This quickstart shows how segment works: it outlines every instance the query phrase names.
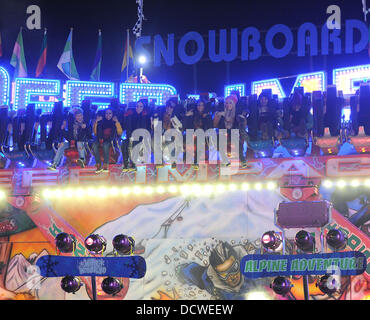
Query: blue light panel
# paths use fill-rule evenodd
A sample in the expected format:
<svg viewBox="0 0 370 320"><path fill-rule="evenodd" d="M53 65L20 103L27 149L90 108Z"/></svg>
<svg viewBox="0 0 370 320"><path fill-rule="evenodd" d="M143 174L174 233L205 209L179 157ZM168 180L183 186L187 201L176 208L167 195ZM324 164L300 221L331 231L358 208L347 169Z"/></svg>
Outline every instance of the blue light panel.
<svg viewBox="0 0 370 320"><path fill-rule="evenodd" d="M15 91L13 109L17 110L21 108L26 108L27 104L34 103L37 109L41 109L45 112L51 112L53 108L55 101L37 101L39 102L31 101L36 96L49 96L58 97L60 93L60 81L58 80L34 79L26 78L17 78L15 81Z"/></svg>
<svg viewBox="0 0 370 320"><path fill-rule="evenodd" d="M252 86L251 90L252 94L256 94L259 96L261 93L263 89L272 89L272 93L273 95L277 94L280 99L286 97L285 93L282 88L281 84L279 80L279 79L274 78L276 79L271 79L259 81L252 82Z"/></svg>
<svg viewBox="0 0 370 320"><path fill-rule="evenodd" d="M344 68L333 69L333 84L336 85L338 91L343 91L344 94L355 94L358 87L354 86L354 81L366 81L370 76L370 64L366 65L362 65Z"/></svg>
<svg viewBox="0 0 370 320"><path fill-rule="evenodd" d="M9 95L10 79L9 74L6 69L5 69L2 67L0 67L0 105L8 105L9 101Z"/></svg>
<svg viewBox="0 0 370 320"><path fill-rule="evenodd" d="M189 94L188 93L187 98L192 99L199 100L200 99L200 95L194 94Z"/></svg>
<svg viewBox="0 0 370 320"><path fill-rule="evenodd" d="M292 93L294 92L294 88L299 87L304 87L304 92L307 93L311 93L314 91L325 91L326 89L326 79L325 72L320 71L322 72L317 72L311 73L301 74L297 77L294 85L291 92Z"/></svg>
<svg viewBox="0 0 370 320"><path fill-rule="evenodd" d="M65 107L69 107L77 105L81 105L82 101L86 99L91 100L92 104L96 104L93 99L94 97L105 98L114 98L114 83L110 82L103 82L81 81L66 81L66 94Z"/></svg>
<svg viewBox="0 0 370 320"><path fill-rule="evenodd" d="M151 99L155 99L162 105L164 105L168 99L172 96L177 94L176 90L173 86L165 84L142 84L122 83L120 86L120 101L122 104L126 104L130 102L134 102L138 101L142 97L146 97L150 100Z"/></svg>
<svg viewBox="0 0 370 320"><path fill-rule="evenodd" d="M246 89L246 85L243 83L241 84L237 84L225 86L224 91L224 96L225 98L229 96L230 95L232 91L238 91L241 97L244 96L245 96Z"/></svg>

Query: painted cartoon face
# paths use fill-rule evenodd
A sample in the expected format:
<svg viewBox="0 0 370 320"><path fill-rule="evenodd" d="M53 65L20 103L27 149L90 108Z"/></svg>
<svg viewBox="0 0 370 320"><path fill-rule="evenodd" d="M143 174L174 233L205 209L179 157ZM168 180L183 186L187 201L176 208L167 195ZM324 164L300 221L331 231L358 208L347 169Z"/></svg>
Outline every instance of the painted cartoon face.
<svg viewBox="0 0 370 320"><path fill-rule="evenodd" d="M105 118L108 120L111 120L113 116L113 114L112 110L106 110L105 114Z"/></svg>
<svg viewBox="0 0 370 320"><path fill-rule="evenodd" d="M234 108L235 104L233 100L231 99L226 99L225 104L226 111L227 110L232 110Z"/></svg>
<svg viewBox="0 0 370 320"><path fill-rule="evenodd" d="M221 264L216 266L216 268L215 268L218 273L219 278L227 283L227 285L231 287L235 287L239 285L241 280L241 275L240 271L239 262L240 261L236 260L234 256L231 256Z"/></svg>
<svg viewBox="0 0 370 320"><path fill-rule="evenodd" d="M143 111L144 107L143 103L142 102L138 102L136 105L136 112L139 114Z"/></svg>

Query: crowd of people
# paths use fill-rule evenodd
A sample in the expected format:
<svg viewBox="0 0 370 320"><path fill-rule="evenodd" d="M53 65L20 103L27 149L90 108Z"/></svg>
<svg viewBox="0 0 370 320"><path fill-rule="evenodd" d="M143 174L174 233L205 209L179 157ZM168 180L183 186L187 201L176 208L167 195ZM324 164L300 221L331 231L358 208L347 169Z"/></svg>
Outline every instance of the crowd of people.
<svg viewBox="0 0 370 320"><path fill-rule="evenodd" d="M285 115L277 99L268 90L258 96L240 97L238 92L234 92L223 101L205 96L198 100L190 99L179 101L177 97L170 98L164 106L158 106L143 99L128 105L122 105L115 101L106 109L97 109L92 106L88 107L90 111L86 115L86 100L84 110L80 107L71 108L67 117L61 122L60 133L56 138L57 150L49 170L56 170L60 164L66 149L73 147L77 148L79 157L77 161L83 168L86 164L87 145L95 159L97 173L109 171L110 149L120 150L122 154L123 171L137 170L131 151L142 139L134 141L131 136L136 129L144 129L153 134L154 127L161 122L163 132L169 129L175 129L185 136L186 131L190 129L194 130L201 129L205 131L213 128L217 133L222 129L227 132L228 144L228 152L230 156L231 143L230 134L233 129L239 131L239 157L241 167L246 167L245 145L254 140L271 140L291 137L292 136L304 138L312 128L312 118L309 101L304 95L297 91L289 100L289 113ZM193 168L199 169L199 159L194 151ZM206 139L206 150L204 160L208 161L210 141ZM184 143L183 158L186 162L186 143ZM197 144L197 137L194 136L195 149ZM176 167L176 160L171 165ZM231 163L225 160L226 166ZM164 146L169 142L163 141Z"/></svg>
<svg viewBox="0 0 370 320"><path fill-rule="evenodd" d="M216 160L226 166L230 165L232 158L239 158L240 167L247 167L247 160L258 155L260 146L273 148L285 141L308 141L313 136L323 136L325 127L329 127L331 136L337 136L342 128L341 111L346 104L343 97L331 88L326 92L304 93L303 88L296 88L288 98L280 99L269 89L264 90L258 95L240 96L238 91L233 92L226 98L218 98L203 93L198 100L191 98L180 100L177 95L169 98L164 105L157 105L155 101L142 98L136 102L121 104L118 99L113 99L107 108L99 107L86 99L78 106L66 108L61 101L55 103L51 113L43 112L32 104L23 109L12 111L6 106L0 107L0 145L2 154L7 154L8 160L16 151L34 155L36 150L47 150L48 159L51 163L48 168L53 171L64 164L64 156L68 160L72 154L74 159L66 164L77 163L82 167L93 165L92 158L94 159L97 173L109 171L109 164L122 162L122 172L136 170L136 163L156 163L157 167L168 163L174 167L180 163L192 164L196 171L200 164ZM351 97L350 107L352 111L351 124L358 126L351 129L355 135L359 125L364 125L367 135L370 127L364 116L370 95L365 90ZM147 141L144 135L138 139L134 136L138 128L147 131L151 145L149 158L143 161L144 146ZM210 135L205 135L204 153L197 153L198 142L203 140L197 133L199 131L215 133L216 140L212 140ZM172 130L181 136L182 143L179 149L172 144L177 141L174 137L167 139L165 133ZM154 144L156 128L160 128L160 145ZM153 160L158 150L163 156L159 163ZM220 152L224 145L220 146L220 140L227 141L226 152ZM236 130L238 134L238 141L232 139Z"/></svg>

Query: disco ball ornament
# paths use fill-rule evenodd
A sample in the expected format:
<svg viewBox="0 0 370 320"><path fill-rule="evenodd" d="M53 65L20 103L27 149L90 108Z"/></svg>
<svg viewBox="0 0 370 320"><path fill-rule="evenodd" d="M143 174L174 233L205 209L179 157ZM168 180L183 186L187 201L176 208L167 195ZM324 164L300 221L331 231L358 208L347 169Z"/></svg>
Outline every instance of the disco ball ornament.
<svg viewBox="0 0 370 320"><path fill-rule="evenodd" d="M289 293L292 285L291 286L291 282L288 279L284 277L279 276L277 277L276 277L270 286L276 294L278 294L283 296Z"/></svg>
<svg viewBox="0 0 370 320"><path fill-rule="evenodd" d="M76 243L76 240L74 236L70 234L64 233L60 233L55 237L56 245L57 248L60 252L65 253L70 253L74 251Z"/></svg>
<svg viewBox="0 0 370 320"><path fill-rule="evenodd" d="M119 234L114 237L112 243L115 250L120 254L125 255L129 255L133 252L135 244L135 242L133 238L123 234Z"/></svg>
<svg viewBox="0 0 370 320"><path fill-rule="evenodd" d="M336 229L333 229L329 231L326 236L326 240L329 246L336 250L341 250L345 248L348 240L347 235L340 230Z"/></svg>
<svg viewBox="0 0 370 320"><path fill-rule="evenodd" d="M339 286L339 282L335 278L330 276L331 275L325 275L321 277L318 283L316 283L316 286L325 294L329 295L334 294Z"/></svg>
<svg viewBox="0 0 370 320"><path fill-rule="evenodd" d="M275 232L276 231L269 231L265 233L264 233L261 239L261 242L264 248L271 251L277 251L282 248L282 238L280 234Z"/></svg>
<svg viewBox="0 0 370 320"><path fill-rule="evenodd" d="M308 232L304 230L302 230L298 232L295 237L295 243L300 250L304 252L313 252L315 244L315 240L313 236Z"/></svg>
<svg viewBox="0 0 370 320"><path fill-rule="evenodd" d="M104 252L106 248L106 241L104 237L97 234L91 234L85 239L84 244L85 242L85 246L89 251L90 253L95 254L100 254Z"/></svg>
<svg viewBox="0 0 370 320"><path fill-rule="evenodd" d="M82 285L80 278L71 276L65 276L61 281L61 287L65 292L70 293L74 293L78 291Z"/></svg>
<svg viewBox="0 0 370 320"><path fill-rule="evenodd" d="M121 291L123 287L122 283L117 279L112 277L106 277L102 282L101 287L102 289L106 294L115 295Z"/></svg>

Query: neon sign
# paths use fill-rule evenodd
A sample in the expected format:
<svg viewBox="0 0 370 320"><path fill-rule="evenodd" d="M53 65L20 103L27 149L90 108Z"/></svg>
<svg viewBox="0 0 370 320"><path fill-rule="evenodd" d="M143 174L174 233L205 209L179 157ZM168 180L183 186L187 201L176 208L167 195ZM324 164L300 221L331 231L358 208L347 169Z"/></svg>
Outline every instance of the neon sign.
<svg viewBox="0 0 370 320"><path fill-rule="evenodd" d="M246 88L245 84L234 84L236 85L231 85L225 86L224 93L224 97L228 97L233 91L238 91L240 95L241 96L245 96L245 86Z"/></svg>
<svg viewBox="0 0 370 320"><path fill-rule="evenodd" d="M7 70L2 67L0 67L0 105L8 105L9 95L9 88L10 80Z"/></svg>
<svg viewBox="0 0 370 320"><path fill-rule="evenodd" d="M156 100L157 103L164 105L169 98L177 93L176 89L172 86L164 84L150 84L122 83L120 86L120 102L124 104L131 102L137 102L140 98L145 97L151 100Z"/></svg>
<svg viewBox="0 0 370 320"><path fill-rule="evenodd" d="M343 91L344 94L354 94L359 86L355 82L367 82L370 78L370 64L366 65L363 65L352 67L333 69L333 84L337 86L337 91Z"/></svg>
<svg viewBox="0 0 370 320"><path fill-rule="evenodd" d="M102 82L80 81L67 81L66 86L66 101L65 106L69 107L77 105L81 105L82 101L86 99L93 98L110 98L110 99L114 98L114 83L108 82ZM109 102L94 101L94 104L108 106Z"/></svg>
<svg viewBox="0 0 370 320"><path fill-rule="evenodd" d="M87 99L100 108L107 108L110 104L110 100L118 95L121 103L135 102L144 97L151 101L164 105L170 97L177 94L177 90L173 86L166 84L153 84L121 83L118 90L117 84L110 82L72 81L67 81L61 86L61 81L57 80L18 78L10 86L10 79L9 74L5 68L0 67L0 105L7 105L12 104L14 110L25 108L29 103L34 103L36 108L48 112L52 110L54 103L63 99L65 107L70 107L76 105L80 105L84 99ZM357 66L342 68L333 70L333 83L337 86L338 92L342 90L344 94L354 94L358 87L363 83L369 82L370 76L370 65L361 65ZM298 75L292 90L296 87L303 87L305 92L320 91L326 90L326 75L323 71ZM259 95L265 89L272 89L272 93L280 98L285 98L286 95L278 78L252 82L251 87L251 93ZM227 96L233 91L239 91L241 96L245 96L246 92L246 85L243 83L225 86L224 94ZM200 95L187 95L198 99ZM9 101L10 96L13 98Z"/></svg>
<svg viewBox="0 0 370 320"><path fill-rule="evenodd" d="M13 109L16 110L23 108L26 108L27 105L31 103L35 103L36 109L41 109L45 111L51 111L54 105L54 101L41 101L35 102L34 97L37 96L59 96L60 92L60 81L58 80L32 79L24 78L17 78L15 82L15 96L14 100Z"/></svg>
<svg viewBox="0 0 370 320"><path fill-rule="evenodd" d="M283 90L281 85L279 79L267 79L269 80L265 80L252 82L252 94L256 94L258 97L264 89L272 89L272 94L274 95L278 95L279 98L285 98L286 96L284 90Z"/></svg>

